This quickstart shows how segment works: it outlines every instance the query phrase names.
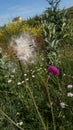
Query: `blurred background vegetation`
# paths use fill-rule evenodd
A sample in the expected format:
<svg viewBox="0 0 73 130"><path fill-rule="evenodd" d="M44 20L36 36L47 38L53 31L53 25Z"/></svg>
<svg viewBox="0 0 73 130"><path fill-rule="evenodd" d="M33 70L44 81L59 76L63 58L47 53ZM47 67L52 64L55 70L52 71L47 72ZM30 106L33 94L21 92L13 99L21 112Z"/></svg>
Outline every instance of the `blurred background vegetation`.
<svg viewBox="0 0 73 130"><path fill-rule="evenodd" d="M70 28L72 32L73 30L72 31L73 19L73 7L69 7L71 8L60 10L59 11L60 15L56 14L57 13L53 14L53 13L51 9L51 8L46 9L40 16L36 15L35 17L27 19L28 20L24 20L19 16L13 19L12 22L0 27L0 46L4 48L3 49L5 48L5 52L10 42L12 36L19 35L22 33L27 32L33 35L34 35L36 42L40 44L39 45L43 43L44 43L43 32L43 27L41 21L44 20L45 20L46 14L50 14L49 15L48 17L49 17L48 21L49 23L55 20L52 18L56 17L54 18L56 19L57 17L57 20L54 21L59 22L57 21L61 22L56 24L58 24L60 28L62 20L61 19L61 18L64 13L67 19L67 24L66 28L62 34L63 36L63 33L68 33L65 35L69 36L66 38L72 38L70 37L71 35ZM60 20L58 20L59 18L60 16ZM55 16L53 15L57 15ZM47 21L47 18L46 19Z"/></svg>

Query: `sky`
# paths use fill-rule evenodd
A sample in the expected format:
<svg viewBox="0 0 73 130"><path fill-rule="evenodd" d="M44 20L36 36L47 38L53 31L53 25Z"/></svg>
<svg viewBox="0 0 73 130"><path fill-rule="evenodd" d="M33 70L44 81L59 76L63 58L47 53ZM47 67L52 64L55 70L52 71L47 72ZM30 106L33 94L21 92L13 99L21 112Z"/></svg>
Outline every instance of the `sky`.
<svg viewBox="0 0 73 130"><path fill-rule="evenodd" d="M49 5L47 1L48 0L0 0L0 26L1 26L8 23L14 18L18 16L20 16L24 19L26 19L32 17L36 15L42 14L46 8L47 9L49 6ZM60 9L65 8L67 8L73 6L73 0L61 0L59 7Z"/></svg>

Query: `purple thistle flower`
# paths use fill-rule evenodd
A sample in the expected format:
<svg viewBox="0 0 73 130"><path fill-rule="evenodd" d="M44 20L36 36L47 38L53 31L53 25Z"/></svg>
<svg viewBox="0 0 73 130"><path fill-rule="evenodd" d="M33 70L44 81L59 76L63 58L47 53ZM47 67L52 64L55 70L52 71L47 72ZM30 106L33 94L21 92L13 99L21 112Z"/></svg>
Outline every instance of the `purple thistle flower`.
<svg viewBox="0 0 73 130"><path fill-rule="evenodd" d="M48 71L53 73L53 74L57 76L58 74L59 76L60 72L58 68L52 65L51 64L48 68Z"/></svg>

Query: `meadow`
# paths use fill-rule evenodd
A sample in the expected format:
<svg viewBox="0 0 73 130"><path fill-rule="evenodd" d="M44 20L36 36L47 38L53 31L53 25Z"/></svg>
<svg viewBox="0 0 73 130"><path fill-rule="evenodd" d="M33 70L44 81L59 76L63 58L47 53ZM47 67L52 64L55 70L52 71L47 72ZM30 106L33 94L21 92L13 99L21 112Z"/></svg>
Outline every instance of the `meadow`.
<svg viewBox="0 0 73 130"><path fill-rule="evenodd" d="M39 20L39 16L25 21L14 23L13 22L0 28L0 130L73 130L73 74L73 26L72 19L68 19L65 12L60 11L58 8L59 1L56 3L54 3L54 0L50 3L50 8L47 9L42 15Z"/></svg>

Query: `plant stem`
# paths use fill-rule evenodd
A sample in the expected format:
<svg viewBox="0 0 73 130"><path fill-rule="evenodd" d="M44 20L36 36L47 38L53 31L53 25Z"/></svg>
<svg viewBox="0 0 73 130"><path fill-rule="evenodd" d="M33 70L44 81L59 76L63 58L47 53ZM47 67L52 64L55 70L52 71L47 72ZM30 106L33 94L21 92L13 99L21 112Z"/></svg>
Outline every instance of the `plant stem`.
<svg viewBox="0 0 73 130"><path fill-rule="evenodd" d="M19 65L22 75L22 79L24 77L24 73L20 60L18 60Z"/></svg>
<svg viewBox="0 0 73 130"><path fill-rule="evenodd" d="M27 83L26 86L28 89L30 93L33 103L38 115L44 129L45 130L46 130L46 126L40 113L38 109L38 107L36 103L32 92L31 89Z"/></svg>
<svg viewBox="0 0 73 130"><path fill-rule="evenodd" d="M62 88L60 86L59 78L57 76L57 81L60 92L62 92Z"/></svg>
<svg viewBox="0 0 73 130"><path fill-rule="evenodd" d="M46 90L48 98L51 108L52 119L53 121L54 130L56 130L55 118L54 115L53 108L50 96L49 90L47 85L45 85Z"/></svg>
<svg viewBox="0 0 73 130"><path fill-rule="evenodd" d="M50 104L51 108L51 111L53 123L54 130L56 130L56 126L54 114L53 108L51 100L50 95L48 84L45 84L47 83L43 80L42 76L41 79L45 87L47 94L48 100Z"/></svg>
<svg viewBox="0 0 73 130"><path fill-rule="evenodd" d="M44 129L45 130L46 130L46 126L40 113L38 109L38 107L36 103L32 92L30 87L29 86L29 85L26 81L26 88L28 89L32 99L33 103L38 115ZM19 62L20 70L21 70L22 76L24 75L22 66L20 60L17 62ZM30 68L30 67L29 66L29 68Z"/></svg>
<svg viewBox="0 0 73 130"><path fill-rule="evenodd" d="M26 88L28 89L32 99L33 103L38 115L44 129L45 130L46 130L46 126L40 113L38 109L38 107L36 103L32 92L30 87L29 86L29 85L26 81ZM22 66L20 60L17 62L19 62L19 66L23 77L23 75L24 75Z"/></svg>

